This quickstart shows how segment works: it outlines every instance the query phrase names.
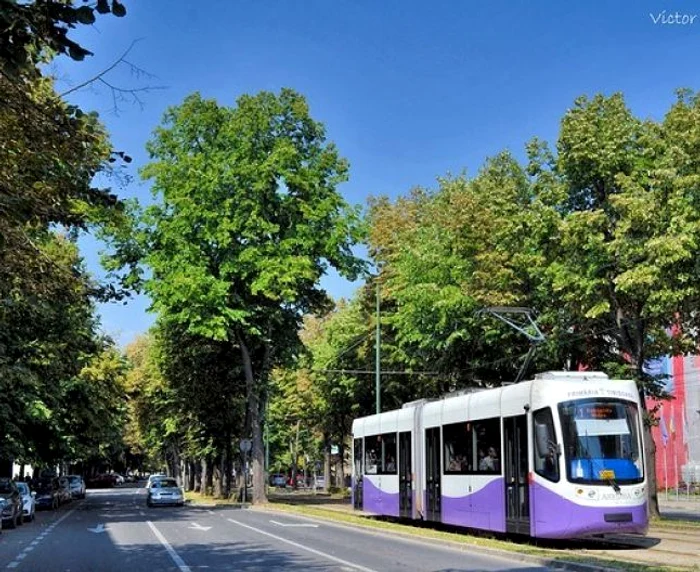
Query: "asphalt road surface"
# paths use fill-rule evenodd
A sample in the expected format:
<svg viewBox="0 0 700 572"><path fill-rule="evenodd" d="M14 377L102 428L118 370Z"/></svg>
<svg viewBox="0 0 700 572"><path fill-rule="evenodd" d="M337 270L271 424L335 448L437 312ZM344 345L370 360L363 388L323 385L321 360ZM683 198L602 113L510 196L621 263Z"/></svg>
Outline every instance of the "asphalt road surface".
<svg viewBox="0 0 700 572"><path fill-rule="evenodd" d="M331 571L436 571L547 570L535 565L427 542L394 537L386 534L313 520L285 513L229 508L211 509L191 507L169 507L147 508L145 504L145 489L126 488L110 490L90 490L85 501L75 501L54 512L39 512L34 523L28 523L15 530L4 530L0 537L0 570L65 572L106 571L205 571L242 570L249 571L300 570L316 572Z"/></svg>

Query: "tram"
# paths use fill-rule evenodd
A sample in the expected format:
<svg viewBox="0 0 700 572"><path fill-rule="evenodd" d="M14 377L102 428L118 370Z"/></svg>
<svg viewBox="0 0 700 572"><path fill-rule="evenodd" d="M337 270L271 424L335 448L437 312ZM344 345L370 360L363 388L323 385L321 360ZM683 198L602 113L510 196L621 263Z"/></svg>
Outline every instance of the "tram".
<svg viewBox="0 0 700 572"><path fill-rule="evenodd" d="M449 395L444 398L407 403L400 409L356 419L353 424L353 460L352 501L355 508L372 514L435 522L503 533L555 539L575 538L616 532L647 533L647 482L644 467L640 397L634 380L613 380L601 372L544 372L527 381L496 388Z"/></svg>

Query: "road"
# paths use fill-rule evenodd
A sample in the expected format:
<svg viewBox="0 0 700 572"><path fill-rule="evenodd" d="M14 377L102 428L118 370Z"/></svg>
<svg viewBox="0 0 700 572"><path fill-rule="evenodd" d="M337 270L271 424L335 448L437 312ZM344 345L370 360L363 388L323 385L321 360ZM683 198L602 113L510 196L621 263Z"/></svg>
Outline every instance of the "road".
<svg viewBox="0 0 700 572"><path fill-rule="evenodd" d="M271 571L275 570L336 571L412 571L526 570L533 572L547 569L532 564L452 547L395 537L374 531L306 519L297 515L232 508L213 509L190 507L172 507L146 508L144 489L127 488L123 489L89 491L85 501L75 501L55 512L39 512L36 521L0 534L0 569L56 572L117 571L161 571L230 570Z"/></svg>

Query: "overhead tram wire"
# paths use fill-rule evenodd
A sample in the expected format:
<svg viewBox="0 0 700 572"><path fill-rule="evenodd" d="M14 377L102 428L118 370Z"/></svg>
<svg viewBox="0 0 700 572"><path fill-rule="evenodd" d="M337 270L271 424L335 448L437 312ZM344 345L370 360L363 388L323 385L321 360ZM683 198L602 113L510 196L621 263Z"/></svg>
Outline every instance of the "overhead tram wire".
<svg viewBox="0 0 700 572"><path fill-rule="evenodd" d="M458 370L462 373L472 373L507 363L519 362L527 357L527 352L517 357L506 357L482 364L477 367L469 367ZM605 328L585 333L574 333L560 336L559 340L566 342L571 342L601 335L618 330L620 326L612 326ZM368 331L357 336L348 347L328 361L326 365L327 366L357 347L373 333ZM336 373L354 375L375 374L376 370L331 369L326 368L320 369L311 369L311 371L322 373ZM446 372L430 371L383 371L382 375L442 375ZM656 316L648 316L648 317L633 319L632 318L623 320L621 325L633 324Z"/></svg>

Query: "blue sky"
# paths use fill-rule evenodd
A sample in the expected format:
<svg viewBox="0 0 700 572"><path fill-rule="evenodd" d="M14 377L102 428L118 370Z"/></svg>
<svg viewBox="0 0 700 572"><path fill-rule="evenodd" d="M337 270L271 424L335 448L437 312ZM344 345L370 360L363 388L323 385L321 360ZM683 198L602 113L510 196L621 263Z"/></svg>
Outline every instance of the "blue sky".
<svg viewBox="0 0 700 572"><path fill-rule="evenodd" d="M64 91L107 68L136 39L128 60L154 77L139 77L121 65L105 79L124 88L166 87L139 94L142 106L123 100L114 114L110 90L100 86L70 94L69 99L101 114L116 148L131 154L133 181L115 189L120 196L150 200L148 186L138 180L137 169L147 161L144 146L168 106L177 104L196 90L224 105L233 105L240 94L291 87L307 97L313 117L326 125L328 136L351 163L350 180L339 189L350 203L364 205L369 195L401 196L417 185L434 187L436 177L451 173L475 173L487 157L507 148L520 157L526 141L535 135L555 142L560 119L578 95L621 91L637 116L659 119L673 102L677 87L700 88L700 16L698 2L661 0L632 2L490 1L328 0L212 0L208 2L169 0L124 0L128 11L126 18L99 17L95 25L72 35L96 55L77 65L62 57L51 67L59 78L58 90ZM146 298L138 297L126 305L113 304L100 307L104 330L125 344L153 322ZM355 286L330 275L323 284L334 297L351 296ZM94 242L82 241L89 268L98 273ZM662 23L676 13L689 15L687 25Z"/></svg>

